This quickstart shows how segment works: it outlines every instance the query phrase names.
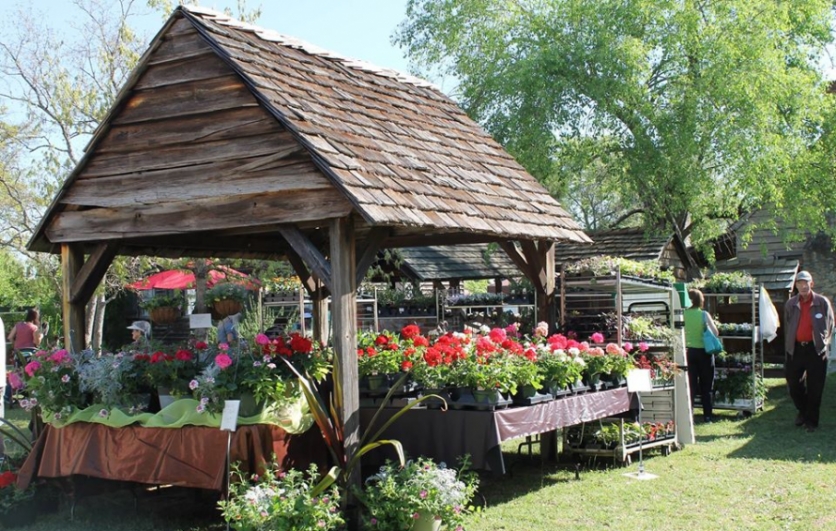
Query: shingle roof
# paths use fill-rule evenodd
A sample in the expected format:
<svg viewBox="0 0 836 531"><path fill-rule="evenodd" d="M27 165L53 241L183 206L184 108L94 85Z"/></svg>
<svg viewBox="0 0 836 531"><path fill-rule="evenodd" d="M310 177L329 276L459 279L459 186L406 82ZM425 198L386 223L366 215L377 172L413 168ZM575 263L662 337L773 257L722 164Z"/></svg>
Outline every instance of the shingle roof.
<svg viewBox="0 0 836 531"><path fill-rule="evenodd" d="M560 204L499 145L446 96L426 82L332 54L287 37L230 18L215 11L194 7L178 8L225 61L242 76L260 102L311 152L318 166L333 180L370 224L432 228L439 231L466 231L535 239L586 241L586 237Z"/></svg>
<svg viewBox="0 0 836 531"><path fill-rule="evenodd" d="M638 261L653 260L659 260L665 248L671 241L671 236L655 236L646 234L642 228L625 228L587 233L594 243L561 242L556 245L556 264L560 264L597 256L609 256L625 258Z"/></svg>
<svg viewBox="0 0 836 531"><path fill-rule="evenodd" d="M435 280L470 279L515 278L520 277L521 273L503 250L499 249L488 253L488 244L476 244L472 245L442 246L417 247L399 249L404 261L404 267L413 273L418 280L426 281Z"/></svg>

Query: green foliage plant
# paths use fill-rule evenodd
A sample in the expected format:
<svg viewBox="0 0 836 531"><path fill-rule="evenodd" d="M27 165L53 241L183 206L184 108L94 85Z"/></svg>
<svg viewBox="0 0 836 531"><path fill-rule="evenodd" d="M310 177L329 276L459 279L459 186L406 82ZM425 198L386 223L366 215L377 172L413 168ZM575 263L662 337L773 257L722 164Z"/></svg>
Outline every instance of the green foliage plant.
<svg viewBox="0 0 836 531"><path fill-rule="evenodd" d="M249 299L248 291L243 285L229 282L222 283L218 283L211 288L207 289L205 296L205 300L207 304L224 300L234 300L243 304Z"/></svg>
<svg viewBox="0 0 836 531"><path fill-rule="evenodd" d="M156 295L151 298L145 300L140 303L141 307L146 310L150 310L163 307L171 307L181 309L183 304L183 293L176 289L171 295Z"/></svg>

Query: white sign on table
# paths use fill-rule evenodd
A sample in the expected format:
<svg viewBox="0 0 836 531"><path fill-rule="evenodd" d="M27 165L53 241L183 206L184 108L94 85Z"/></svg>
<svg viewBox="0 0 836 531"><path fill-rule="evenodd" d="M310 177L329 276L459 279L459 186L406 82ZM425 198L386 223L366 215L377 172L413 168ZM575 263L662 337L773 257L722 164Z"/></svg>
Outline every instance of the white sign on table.
<svg viewBox="0 0 836 531"><path fill-rule="evenodd" d="M627 381L627 386L628 392L652 392L653 388L652 384L651 373L649 369L633 369L627 373L626 377Z"/></svg>
<svg viewBox="0 0 836 531"><path fill-rule="evenodd" d="M240 404L240 400L225 400L224 407L222 415L220 430L234 432L237 426L237 421Z"/></svg>

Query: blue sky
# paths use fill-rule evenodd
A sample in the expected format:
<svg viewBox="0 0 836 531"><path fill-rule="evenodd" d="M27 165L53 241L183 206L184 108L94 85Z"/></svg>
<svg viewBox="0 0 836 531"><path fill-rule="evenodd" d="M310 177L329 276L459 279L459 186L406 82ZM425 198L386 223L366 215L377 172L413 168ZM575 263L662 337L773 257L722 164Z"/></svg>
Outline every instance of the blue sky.
<svg viewBox="0 0 836 531"><path fill-rule="evenodd" d="M257 7L260 2L262 14L255 25L304 40L310 43L348 57L365 60L378 66L391 68L407 73L407 63L401 50L390 44L390 37L400 22L405 18L406 0L260 0L248 0L248 8ZM48 14L52 26L56 28L71 28L74 17L82 16L70 0L0 0L0 16L9 16L16 6L29 5L36 11ZM150 38L162 27L163 19L159 13L150 13L144 0L134 0L134 7L147 14L133 20L133 27ZM236 14L236 0L200 0L199 5L221 11L225 7L231 7Z"/></svg>

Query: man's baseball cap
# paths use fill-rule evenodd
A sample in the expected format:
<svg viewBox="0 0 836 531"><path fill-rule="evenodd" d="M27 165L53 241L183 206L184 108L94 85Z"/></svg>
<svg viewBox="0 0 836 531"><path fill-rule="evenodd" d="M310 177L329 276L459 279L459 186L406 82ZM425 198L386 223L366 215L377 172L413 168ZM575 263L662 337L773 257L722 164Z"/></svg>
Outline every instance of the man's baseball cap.
<svg viewBox="0 0 836 531"><path fill-rule="evenodd" d="M805 281L810 282L813 280L811 275L809 272L805 271L800 271L797 275L795 280L798 281Z"/></svg>

